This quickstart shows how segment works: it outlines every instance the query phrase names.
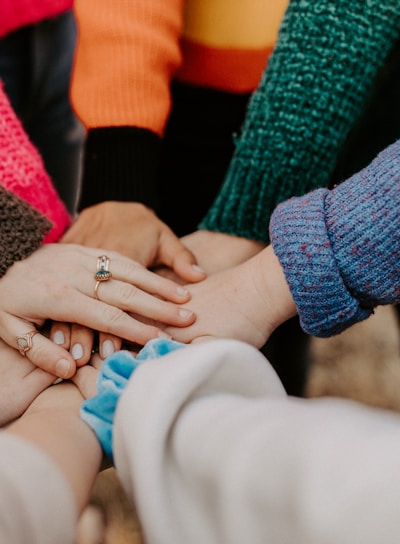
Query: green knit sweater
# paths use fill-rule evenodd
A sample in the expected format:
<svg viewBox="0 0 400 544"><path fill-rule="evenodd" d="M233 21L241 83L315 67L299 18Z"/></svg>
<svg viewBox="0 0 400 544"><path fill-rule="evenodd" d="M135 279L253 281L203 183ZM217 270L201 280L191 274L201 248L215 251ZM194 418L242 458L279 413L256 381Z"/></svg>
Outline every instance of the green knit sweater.
<svg viewBox="0 0 400 544"><path fill-rule="evenodd" d="M258 88L250 101L246 118L236 144L236 149L221 190L199 228L223 232L268 243L268 227L271 214L278 203L294 195L301 195L318 187L327 185L340 150L350 130L359 117L372 89L373 82L400 33L400 0L291 0L282 22L276 47Z"/></svg>

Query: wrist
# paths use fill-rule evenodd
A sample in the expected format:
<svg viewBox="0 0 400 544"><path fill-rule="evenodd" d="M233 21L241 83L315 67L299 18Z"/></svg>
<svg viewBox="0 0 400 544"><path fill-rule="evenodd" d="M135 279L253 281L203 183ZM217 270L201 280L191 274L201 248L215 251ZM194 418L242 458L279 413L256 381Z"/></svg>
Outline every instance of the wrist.
<svg viewBox="0 0 400 544"><path fill-rule="evenodd" d="M270 244L267 248L254 257L256 264L255 268L256 272L257 291L262 294L264 298L264 307L268 307L268 325L270 329L269 335L281 324L297 314L297 309L294 301L282 267Z"/></svg>

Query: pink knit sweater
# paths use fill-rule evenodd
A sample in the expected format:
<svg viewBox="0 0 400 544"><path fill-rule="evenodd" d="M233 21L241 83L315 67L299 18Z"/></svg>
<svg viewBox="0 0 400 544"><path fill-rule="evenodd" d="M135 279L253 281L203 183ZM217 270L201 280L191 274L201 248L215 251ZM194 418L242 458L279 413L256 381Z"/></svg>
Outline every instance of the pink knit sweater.
<svg viewBox="0 0 400 544"><path fill-rule="evenodd" d="M20 122L14 113L0 81L0 184L8 190L16 194L49 219L53 226L43 242L56 242L70 224L70 216L65 206L58 195L46 171L42 160L37 150L30 141Z"/></svg>
<svg viewBox="0 0 400 544"><path fill-rule="evenodd" d="M23 26L41 21L41 20L59 15L72 7L73 0L0 0L0 37L1 37Z"/></svg>

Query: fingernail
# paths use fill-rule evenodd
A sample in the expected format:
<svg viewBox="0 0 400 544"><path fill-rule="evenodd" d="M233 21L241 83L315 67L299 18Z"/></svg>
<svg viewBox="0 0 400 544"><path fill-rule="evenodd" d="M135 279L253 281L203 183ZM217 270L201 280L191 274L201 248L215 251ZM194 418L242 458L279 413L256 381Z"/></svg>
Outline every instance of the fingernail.
<svg viewBox="0 0 400 544"><path fill-rule="evenodd" d="M172 336L162 331L159 331L158 333L158 337L161 338L168 339L172 339Z"/></svg>
<svg viewBox="0 0 400 544"><path fill-rule="evenodd" d="M193 314L193 312L189 310L181 309L179 310L179 314L182 318L186 319L192 316Z"/></svg>
<svg viewBox="0 0 400 544"><path fill-rule="evenodd" d="M111 340L107 340L102 343L102 355L104 359L108 357L114 353L115 351L113 342Z"/></svg>
<svg viewBox="0 0 400 544"><path fill-rule="evenodd" d="M56 331L53 336L53 342L60 345L64 344L65 340L64 333L61 331Z"/></svg>
<svg viewBox="0 0 400 544"><path fill-rule="evenodd" d="M84 353L82 345L79 343L75 343L77 344L74 344L71 350L71 353L73 357L75 360L80 359L83 355Z"/></svg>
<svg viewBox="0 0 400 544"><path fill-rule="evenodd" d="M189 292L186 288L179 286L178 286L176 290L179 295L184 296L186 296L190 293Z"/></svg>
<svg viewBox="0 0 400 544"><path fill-rule="evenodd" d="M193 264L195 265L192 265L193 270L199 273L204 274L205 274L205 272L199 265Z"/></svg>
<svg viewBox="0 0 400 544"><path fill-rule="evenodd" d="M70 372L71 362L65 359L61 359L57 362L56 367L56 375L62 378L66 378L69 374Z"/></svg>

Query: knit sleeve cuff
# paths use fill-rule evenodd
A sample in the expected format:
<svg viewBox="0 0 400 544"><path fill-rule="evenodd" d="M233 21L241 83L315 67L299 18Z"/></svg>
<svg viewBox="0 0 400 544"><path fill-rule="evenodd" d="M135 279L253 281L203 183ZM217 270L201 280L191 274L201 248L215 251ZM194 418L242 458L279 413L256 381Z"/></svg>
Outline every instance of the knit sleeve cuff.
<svg viewBox="0 0 400 544"><path fill-rule="evenodd" d="M0 187L0 252L1 256L0 267L0 278L4 275L9 267L16 261L26 258L40 246L44 238L51 228L52 224L43 216L28 204L15 195Z"/></svg>
<svg viewBox="0 0 400 544"><path fill-rule="evenodd" d="M293 198L279 205L272 215L270 226L271 243L282 266L295 303L297 307L301 325L305 332L312 335L322 337L334 336L355 323L363 320L373 313L373 308L361 304L348 289L342 276L334 255L325 221L325 201L329 191L325 189L320 189L300 198Z"/></svg>
<svg viewBox="0 0 400 544"><path fill-rule="evenodd" d="M156 178L161 148L161 138L156 134L146 129L124 126L126 127L112 127L92 129L88 132L85 148L80 199L78 207L79 211L87 207L106 201L133 201L140 202L158 212L159 206L156 183Z"/></svg>

